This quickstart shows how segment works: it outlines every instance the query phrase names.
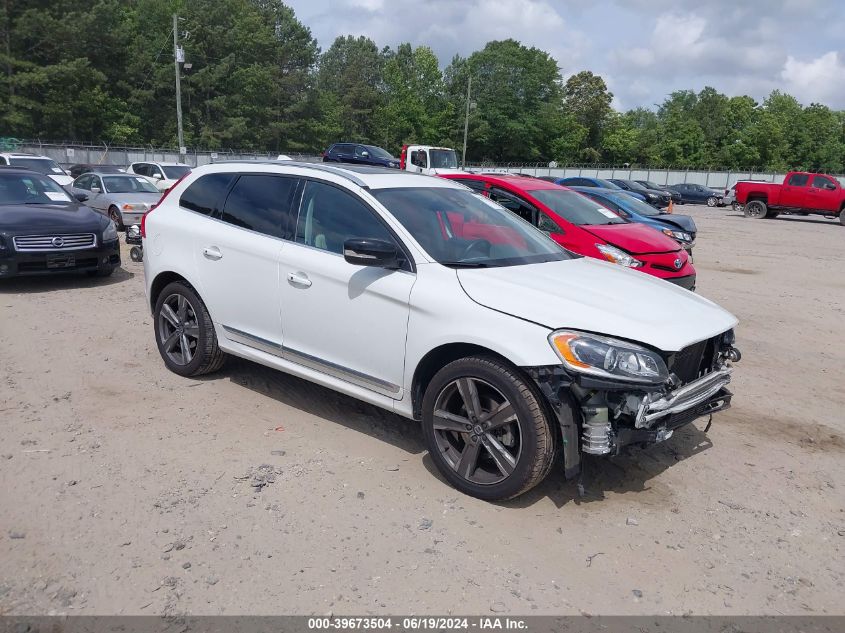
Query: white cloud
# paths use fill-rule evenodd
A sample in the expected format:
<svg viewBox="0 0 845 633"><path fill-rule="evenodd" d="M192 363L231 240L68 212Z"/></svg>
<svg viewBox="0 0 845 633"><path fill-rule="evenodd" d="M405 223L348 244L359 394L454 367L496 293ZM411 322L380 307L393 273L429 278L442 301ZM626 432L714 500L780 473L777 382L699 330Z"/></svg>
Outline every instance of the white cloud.
<svg viewBox="0 0 845 633"><path fill-rule="evenodd" d="M465 57L494 39L512 38L545 51L557 60L564 77L586 69L603 76L622 107L653 106L674 90L689 89L699 90L708 84L729 95L749 94L761 101L774 88L792 92L803 102L818 100L838 108L845 108L845 96L837 86L845 86L839 71L845 61L845 50L841 46L841 33L845 31L845 2L841 0L769 0L751 3L723 0L553 0L286 0L318 39L324 51L339 34L366 35L382 47L406 42L432 47L444 67L456 53ZM828 73L830 80L807 79L817 70L822 78Z"/></svg>
<svg viewBox="0 0 845 633"><path fill-rule="evenodd" d="M845 104L845 65L836 51L830 51L807 62L800 61L791 55L788 56L781 72L781 77L785 83L786 91L792 94L800 101L806 104L817 102L835 104L841 107Z"/></svg>

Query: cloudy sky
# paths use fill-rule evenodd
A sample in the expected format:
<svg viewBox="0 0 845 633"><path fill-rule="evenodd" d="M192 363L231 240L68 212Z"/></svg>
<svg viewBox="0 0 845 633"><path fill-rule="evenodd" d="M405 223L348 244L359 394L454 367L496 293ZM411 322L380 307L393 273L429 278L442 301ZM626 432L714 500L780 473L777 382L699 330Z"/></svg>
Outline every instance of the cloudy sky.
<svg viewBox="0 0 845 633"><path fill-rule="evenodd" d="M367 35L381 47L406 42L431 46L445 67L455 53L466 56L492 39L512 38L547 51L557 60L564 77L586 68L604 77L615 96L615 107L623 109L639 106L653 107L674 89L699 89L708 84L729 95L750 94L759 100L776 88L789 92L803 103L819 102L845 110L845 0L377 0L288 0L300 20L307 24L324 51L339 34Z"/></svg>

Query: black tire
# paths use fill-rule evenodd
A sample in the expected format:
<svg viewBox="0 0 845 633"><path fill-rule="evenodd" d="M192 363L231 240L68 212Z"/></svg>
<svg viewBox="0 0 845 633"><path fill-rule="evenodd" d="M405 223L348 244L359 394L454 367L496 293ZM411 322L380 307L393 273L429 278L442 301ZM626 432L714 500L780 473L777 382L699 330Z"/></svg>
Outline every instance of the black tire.
<svg viewBox="0 0 845 633"><path fill-rule="evenodd" d="M450 363L436 374L427 387L422 404L423 431L431 458L442 475L458 490L468 495L487 501L509 499L524 493L541 482L550 471L554 457L554 437L553 428L537 388L514 367L497 359L485 357L468 357ZM480 416L474 418L466 403L461 386L472 382ZM467 459L466 475L459 472L474 447L475 460ZM453 417L435 416L436 409ZM496 394L505 401L497 404ZM504 462L502 450L510 461ZM502 422L496 420L507 419L512 421Z"/></svg>
<svg viewBox="0 0 845 633"><path fill-rule="evenodd" d="M155 337L159 351L168 369L181 376L198 376L219 370L225 362L225 355L219 347L212 320L204 303L192 287L184 281L178 281L168 284L159 294L153 314ZM165 304L176 318L176 324L165 313ZM183 299L187 304L184 313L180 306ZM175 333L179 335L175 340L171 338ZM188 343L187 348L183 348L184 342ZM179 346L178 353L175 345Z"/></svg>
<svg viewBox="0 0 845 633"><path fill-rule="evenodd" d="M731 203L731 209L735 212L742 210L742 205L740 205L735 201Z"/></svg>
<svg viewBox="0 0 845 633"><path fill-rule="evenodd" d="M108 211L108 215L110 219L114 222L117 230L120 231L124 231L125 227L122 220L122 216L116 206L111 206Z"/></svg>
<svg viewBox="0 0 845 633"><path fill-rule="evenodd" d="M744 206L743 211L745 218L758 219L762 219L768 216L768 208L765 202L758 200L750 200Z"/></svg>
<svg viewBox="0 0 845 633"><path fill-rule="evenodd" d="M717 206L718 202L717 198L714 196L709 196L706 201L706 205L711 208Z"/></svg>
<svg viewBox="0 0 845 633"><path fill-rule="evenodd" d="M845 226L845 210L841 210L839 216L839 221L841 225Z"/></svg>
<svg viewBox="0 0 845 633"><path fill-rule="evenodd" d="M143 252L141 248L137 246L133 246L130 250L130 259L134 262L139 262L143 261Z"/></svg>

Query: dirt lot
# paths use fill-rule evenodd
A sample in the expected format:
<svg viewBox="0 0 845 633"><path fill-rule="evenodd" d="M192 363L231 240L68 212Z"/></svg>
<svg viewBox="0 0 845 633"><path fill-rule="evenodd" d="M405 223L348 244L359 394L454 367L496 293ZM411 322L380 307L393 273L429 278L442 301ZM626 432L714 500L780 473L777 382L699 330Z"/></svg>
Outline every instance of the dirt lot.
<svg viewBox="0 0 845 633"><path fill-rule="evenodd" d="M593 465L583 500L557 469L543 486L514 502L490 505L458 494L436 475L415 424L292 377L234 358L221 373L203 380L184 379L166 371L155 348L144 296L142 267L124 255L124 268L107 281L79 278L0 281L0 406L3 440L0 449L0 613L29 614L413 613L802 614L843 613L845 528L845 228L830 220L787 217L770 221L747 221L729 210L686 206L700 227L696 258L700 292L739 315L738 343L745 355L734 378L734 408L718 416L707 436L700 420L661 446Z"/></svg>

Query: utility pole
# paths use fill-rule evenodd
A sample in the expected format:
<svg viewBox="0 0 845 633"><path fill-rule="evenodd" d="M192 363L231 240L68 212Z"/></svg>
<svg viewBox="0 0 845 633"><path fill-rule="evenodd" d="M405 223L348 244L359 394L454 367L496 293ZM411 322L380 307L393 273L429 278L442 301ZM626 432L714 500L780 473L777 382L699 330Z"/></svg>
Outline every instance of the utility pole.
<svg viewBox="0 0 845 633"><path fill-rule="evenodd" d="M465 120L463 144L462 161L462 168L465 168L466 164L467 141L468 131L468 124L470 109L471 83L471 74L468 77L467 91Z"/></svg>
<svg viewBox="0 0 845 633"><path fill-rule="evenodd" d="M173 25L174 59L175 75L176 97L177 129L180 159L184 163L185 150L183 136L180 71L180 62L184 62L184 51L178 46L178 18L177 14L173 14Z"/></svg>

